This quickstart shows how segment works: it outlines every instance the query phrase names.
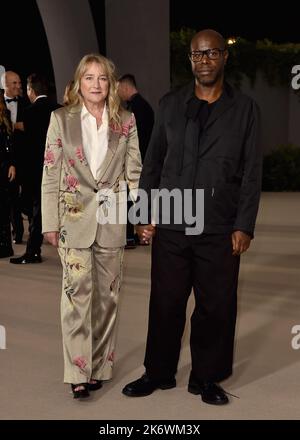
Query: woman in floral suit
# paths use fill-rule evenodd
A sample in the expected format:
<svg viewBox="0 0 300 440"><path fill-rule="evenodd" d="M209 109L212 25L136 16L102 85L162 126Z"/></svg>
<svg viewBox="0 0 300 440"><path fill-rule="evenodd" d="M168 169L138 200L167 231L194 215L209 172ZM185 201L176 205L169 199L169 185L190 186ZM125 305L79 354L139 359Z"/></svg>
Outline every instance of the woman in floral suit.
<svg viewBox="0 0 300 440"><path fill-rule="evenodd" d="M126 241L126 226L127 184L132 195L138 187L141 165L136 125L134 115L121 108L116 89L115 69L113 63L101 55L91 54L82 58L75 72L73 85L69 95L69 105L53 112L48 130L42 188L42 206L43 232L47 240L58 249L63 268L63 285L61 309L65 372L64 381L71 384L74 398L88 397L89 391L101 388L102 380L111 379L114 355L117 311L121 279L123 252Z"/></svg>

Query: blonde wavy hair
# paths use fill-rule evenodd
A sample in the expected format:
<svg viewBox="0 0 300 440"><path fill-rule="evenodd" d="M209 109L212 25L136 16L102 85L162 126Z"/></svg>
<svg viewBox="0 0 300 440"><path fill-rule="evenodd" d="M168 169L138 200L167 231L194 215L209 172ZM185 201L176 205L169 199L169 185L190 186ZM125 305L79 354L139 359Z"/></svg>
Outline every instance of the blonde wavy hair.
<svg viewBox="0 0 300 440"><path fill-rule="evenodd" d="M67 93L67 104L69 107L73 107L83 103L83 100L80 91L80 82L88 67L92 63L97 63L103 68L104 72L107 76L109 84L109 89L106 101L109 117L109 121L118 127L121 125L120 111L121 111L120 99L117 92L117 81L115 73L116 69L113 62L100 54L87 54L82 58L77 67L74 76L73 82Z"/></svg>
<svg viewBox="0 0 300 440"><path fill-rule="evenodd" d="M4 125L5 126L8 133L9 134L13 133L12 132L12 127L11 122L9 118L8 112L6 107L3 95L0 92L0 125Z"/></svg>
<svg viewBox="0 0 300 440"><path fill-rule="evenodd" d="M70 99L71 91L73 87L74 83L74 81L73 79L69 81L65 88L63 99L63 105L66 106L70 105Z"/></svg>

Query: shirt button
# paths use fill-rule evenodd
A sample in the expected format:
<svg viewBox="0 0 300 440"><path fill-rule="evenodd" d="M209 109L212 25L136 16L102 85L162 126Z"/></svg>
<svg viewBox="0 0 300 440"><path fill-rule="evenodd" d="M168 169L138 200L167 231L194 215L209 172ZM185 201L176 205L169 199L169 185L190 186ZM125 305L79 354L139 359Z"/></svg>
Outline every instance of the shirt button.
<svg viewBox="0 0 300 440"><path fill-rule="evenodd" d="M99 191L96 189L93 190L95 194L96 193Z"/></svg>

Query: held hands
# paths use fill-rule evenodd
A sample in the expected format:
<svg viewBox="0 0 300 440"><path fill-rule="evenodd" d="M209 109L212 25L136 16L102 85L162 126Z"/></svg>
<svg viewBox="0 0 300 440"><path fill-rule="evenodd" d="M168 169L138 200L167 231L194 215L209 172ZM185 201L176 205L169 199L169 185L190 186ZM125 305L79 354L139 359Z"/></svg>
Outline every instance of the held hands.
<svg viewBox="0 0 300 440"><path fill-rule="evenodd" d="M232 233L232 237L233 255L237 255L236 256L240 255L245 252L249 248L251 241L251 237L245 233L241 231L236 231Z"/></svg>
<svg viewBox="0 0 300 440"><path fill-rule="evenodd" d="M48 232L44 233L44 237L52 246L57 247L58 247L58 239L59 233L56 231L52 231L54 232Z"/></svg>
<svg viewBox="0 0 300 440"><path fill-rule="evenodd" d="M155 235L156 229L154 225L150 224L146 225L140 225L136 226L136 231L138 235L140 242L145 244L149 244L151 237L152 239Z"/></svg>
<svg viewBox="0 0 300 440"><path fill-rule="evenodd" d="M19 130L24 131L24 126L23 122L16 122L14 125L14 131L15 129Z"/></svg>

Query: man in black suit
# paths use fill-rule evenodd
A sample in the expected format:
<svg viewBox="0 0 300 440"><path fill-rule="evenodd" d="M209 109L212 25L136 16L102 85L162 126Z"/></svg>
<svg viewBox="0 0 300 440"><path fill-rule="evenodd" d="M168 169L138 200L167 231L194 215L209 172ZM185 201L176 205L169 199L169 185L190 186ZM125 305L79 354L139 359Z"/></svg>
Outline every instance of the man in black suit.
<svg viewBox="0 0 300 440"><path fill-rule="evenodd" d="M26 251L24 255L20 257L10 259L10 263L17 264L38 263L42 262L41 253L41 247L43 239L41 231L41 185L45 144L47 131L50 119L51 112L60 106L56 103L51 102L47 96L48 90L48 85L46 81L43 77L36 74L31 74L27 79L27 94L31 104L24 112L24 130L26 138L27 151L26 149L25 167L26 171L22 190L26 199L30 202L32 209L32 215L29 228L29 237L27 242Z"/></svg>
<svg viewBox="0 0 300 440"><path fill-rule="evenodd" d="M127 110L131 111L135 115L137 127L139 143L139 147L141 154L142 161L143 163L146 153L152 132L154 121L154 111L150 105L138 91L136 81L134 75L130 74L125 74L118 79L118 93L121 99L124 103ZM139 241L134 235L134 229L132 224L128 220L127 225L127 243L125 249L134 248ZM132 205L132 202L128 202L128 211Z"/></svg>
<svg viewBox="0 0 300 440"><path fill-rule="evenodd" d="M24 231L23 220L21 212L24 204L23 200L20 196L20 190L22 186L25 171L24 166L24 159L26 155L26 147L24 133L23 116L24 110L29 103L22 96L22 86L20 78L18 74L12 71L6 71L1 78L2 85L4 89L4 97L6 106L10 113L10 116L14 131L12 139L13 144L16 168L16 179L10 187L11 201L11 221L13 228L13 243L21 243Z"/></svg>
<svg viewBox="0 0 300 440"><path fill-rule="evenodd" d="M146 100L138 91L134 75L130 74L126 74L118 79L118 93L122 101L125 103L127 110L131 111L135 115L138 133L140 153L141 152L142 161L144 160L146 152L150 139L154 122L154 113L152 108Z"/></svg>
<svg viewBox="0 0 300 440"><path fill-rule="evenodd" d="M224 69L228 56L224 38L214 30L205 30L196 34L191 41L190 58L194 81L180 90L168 94L161 100L158 114L146 156L140 180L140 187L150 197L151 189L178 190L181 196L173 206L168 224L162 222L166 211L164 204L156 221L156 226L151 225L152 215L150 211L147 225L137 227L141 238L148 241L153 235L150 308L147 344L144 364L147 371L141 378L127 385L123 390L124 395L137 397L149 395L157 389L168 389L176 386L175 378L186 317L186 304L193 288L195 299L195 307L191 320L191 331L190 342L192 362L188 391L200 395L205 403L220 405L228 403L228 396L218 383L232 374L234 340L237 304L237 290L240 255L248 249L253 236L260 195L262 154L259 144L259 113L256 103L249 97L234 89L224 81ZM189 219L182 215L182 199L185 207L191 208L192 214ZM201 200L204 191L204 205ZM203 222L198 221L203 214Z"/></svg>

